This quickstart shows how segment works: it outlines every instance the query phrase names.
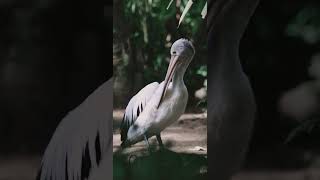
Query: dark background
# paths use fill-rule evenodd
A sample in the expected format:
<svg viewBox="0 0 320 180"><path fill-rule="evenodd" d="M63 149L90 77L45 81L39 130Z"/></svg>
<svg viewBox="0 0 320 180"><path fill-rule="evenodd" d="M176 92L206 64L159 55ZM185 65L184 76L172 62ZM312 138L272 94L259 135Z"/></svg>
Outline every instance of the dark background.
<svg viewBox="0 0 320 180"><path fill-rule="evenodd" d="M0 155L23 153L42 153L57 125L67 112L75 107L100 84L111 77L112 67L111 55L112 21L111 3L103 5L92 1L84 3L73 1L54 0L50 1L19 1L7 0L0 2L0 148ZM251 80L258 106L258 110L253 139L250 145L247 168L294 168L312 165L318 154L320 136L316 128L310 133L302 133L288 143L284 143L292 129L300 125L298 121L279 112L278 103L283 94L300 84L312 79L308 74L311 57L319 52L319 46L320 6L317 0L302 1L296 0L270 1L262 0L255 14L241 43L240 56L243 62L243 66ZM304 12L305 21L298 15Z"/></svg>
<svg viewBox="0 0 320 180"><path fill-rule="evenodd" d="M73 1L57 0L19 1L9 0L0 2L0 131L0 153L42 153L49 141L57 125L66 113L78 105L97 87L112 76L112 48L111 44L112 36L112 2L103 4L98 1Z"/></svg>
<svg viewBox="0 0 320 180"><path fill-rule="evenodd" d="M311 65L312 57L319 52L320 18L320 5L318 1L286 1L270 1L262 0L259 5L249 25L240 47L240 55L243 66L251 81L254 91L258 108L257 119L255 125L254 134L251 142L247 165L250 168L297 168L304 167L315 164L319 151L320 138L319 127L315 126L310 132L303 131L296 133L294 138L287 142L286 141L290 133L296 128L301 126L301 123L314 118L319 118L316 111L307 113L302 117L295 117L295 115L282 113L280 102L284 95L295 90L297 86L303 85L307 82L315 84L316 81L318 84L320 79L315 79L309 75L308 70ZM317 104L315 108L320 110L320 88L314 90L314 97L317 98ZM306 101L303 96L299 97L290 97L292 103L296 104L299 110L299 100Z"/></svg>

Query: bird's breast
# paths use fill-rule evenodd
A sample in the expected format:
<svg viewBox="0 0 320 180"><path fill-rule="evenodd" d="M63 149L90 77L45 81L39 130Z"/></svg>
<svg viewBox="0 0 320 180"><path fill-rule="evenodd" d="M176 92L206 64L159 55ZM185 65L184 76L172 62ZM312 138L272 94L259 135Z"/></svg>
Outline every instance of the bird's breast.
<svg viewBox="0 0 320 180"><path fill-rule="evenodd" d="M184 112L187 104L188 98L188 93L186 88L185 86L180 88L176 88L176 89L171 87L168 89L166 94L158 109L156 109L155 114L156 114L155 119L151 122L153 122L150 128L150 132L158 133L174 122L179 119L179 118Z"/></svg>

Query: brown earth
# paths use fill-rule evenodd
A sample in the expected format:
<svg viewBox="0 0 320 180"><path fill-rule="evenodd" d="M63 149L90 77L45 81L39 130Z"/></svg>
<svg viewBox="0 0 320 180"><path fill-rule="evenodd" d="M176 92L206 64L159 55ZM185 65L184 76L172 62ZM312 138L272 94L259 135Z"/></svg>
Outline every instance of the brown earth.
<svg viewBox="0 0 320 180"><path fill-rule="evenodd" d="M206 155L207 151L207 133L206 118L206 114L186 114L182 115L180 119L176 122L170 126L165 129L161 134L162 139L164 144L166 148L175 152L184 153L189 153ZM121 143L120 141L119 126L121 122L123 114L123 111L114 111L114 131L113 140L114 152L118 151ZM147 151L145 142L141 142L136 144L131 147L124 150L124 153L129 153L143 151ZM149 139L150 144L157 146L157 142L155 136Z"/></svg>

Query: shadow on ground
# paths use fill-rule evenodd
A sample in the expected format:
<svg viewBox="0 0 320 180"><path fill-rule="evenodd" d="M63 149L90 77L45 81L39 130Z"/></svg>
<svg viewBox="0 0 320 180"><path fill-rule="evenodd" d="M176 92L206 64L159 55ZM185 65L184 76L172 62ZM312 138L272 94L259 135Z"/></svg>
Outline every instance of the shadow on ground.
<svg viewBox="0 0 320 180"><path fill-rule="evenodd" d="M116 180L175 180L179 179L188 180L202 180L207 179L207 158L203 155L181 153L177 153L166 149L162 149L157 151L138 156L132 154L130 155L125 155L119 151L114 154L113 159L113 179Z"/></svg>

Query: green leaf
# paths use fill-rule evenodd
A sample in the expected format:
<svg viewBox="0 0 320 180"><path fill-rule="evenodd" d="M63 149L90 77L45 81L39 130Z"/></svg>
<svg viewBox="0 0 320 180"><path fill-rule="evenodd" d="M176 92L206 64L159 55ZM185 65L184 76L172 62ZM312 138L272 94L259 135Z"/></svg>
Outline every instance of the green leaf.
<svg viewBox="0 0 320 180"><path fill-rule="evenodd" d="M186 5L186 7L185 7L181 16L179 20L178 27L178 29L181 23L185 17L187 13L190 9L193 4L193 0L189 0Z"/></svg>
<svg viewBox="0 0 320 180"><path fill-rule="evenodd" d="M203 76L203 77L207 77L207 66L204 65L200 66L201 67L197 70L196 74Z"/></svg>
<svg viewBox="0 0 320 180"><path fill-rule="evenodd" d="M134 14L135 12L136 5L134 4L132 4L131 9L131 10Z"/></svg>
<svg viewBox="0 0 320 180"><path fill-rule="evenodd" d="M201 13L202 18L205 19L205 18L207 14L207 1Z"/></svg>
<svg viewBox="0 0 320 180"><path fill-rule="evenodd" d="M173 2L173 0L171 0L168 5L166 9L168 10Z"/></svg>

